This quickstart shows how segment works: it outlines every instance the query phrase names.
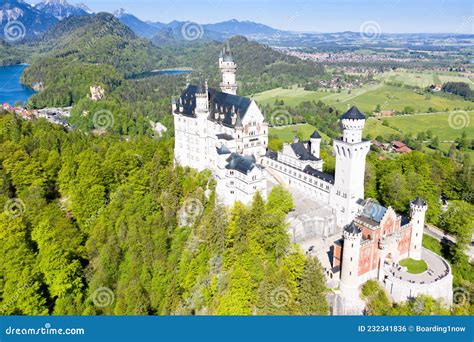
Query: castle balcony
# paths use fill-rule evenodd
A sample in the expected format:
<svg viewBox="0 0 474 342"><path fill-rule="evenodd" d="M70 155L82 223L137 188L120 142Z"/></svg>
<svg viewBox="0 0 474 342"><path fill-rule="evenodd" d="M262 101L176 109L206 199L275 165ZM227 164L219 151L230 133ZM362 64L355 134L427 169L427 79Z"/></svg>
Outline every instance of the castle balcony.
<svg viewBox="0 0 474 342"><path fill-rule="evenodd" d="M383 282L385 287L396 302L404 301L422 294L430 296L434 298L443 300L446 304L451 305L453 297L452 286L453 278L451 269L448 263L440 256L427 249L423 248L421 255L422 259L426 262L428 269L424 272L417 274L410 273L403 267L396 263L389 264L385 264L384 269L384 278Z"/></svg>

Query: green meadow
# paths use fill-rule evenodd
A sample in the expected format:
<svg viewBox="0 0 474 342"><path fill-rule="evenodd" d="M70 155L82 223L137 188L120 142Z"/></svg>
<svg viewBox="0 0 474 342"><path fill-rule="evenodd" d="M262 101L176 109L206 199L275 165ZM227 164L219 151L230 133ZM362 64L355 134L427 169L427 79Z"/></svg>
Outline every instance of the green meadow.
<svg viewBox="0 0 474 342"><path fill-rule="evenodd" d="M276 100L283 100L285 103L285 105L295 106L302 102L309 101L318 100L323 97L329 94L325 92L308 91L294 85L291 89L277 88L257 94L251 97L260 105L273 105Z"/></svg>
<svg viewBox="0 0 474 342"><path fill-rule="evenodd" d="M310 91L295 87L291 89L278 88L257 94L253 96L259 105L273 105L276 100L283 100L285 105L294 106L306 101L321 101L329 105L334 107L340 111L344 111L355 105L361 110L367 113L373 113L377 105L380 105L383 110L393 110L401 112L407 107L412 107L416 113L425 113L429 111L435 111L474 110L474 103L453 95L424 93L419 93L413 90L405 88L380 84L370 84L360 88L350 91L344 90L338 93L334 92Z"/></svg>
<svg viewBox="0 0 474 342"><path fill-rule="evenodd" d="M296 136L302 136L303 140L307 140L315 130L318 130L323 140L330 142L331 139L326 135L315 127L309 124L298 124L294 125L279 127L271 127L269 131L269 135L274 138L280 139L284 142L288 143L293 141Z"/></svg>
<svg viewBox="0 0 474 342"><path fill-rule="evenodd" d="M390 126L406 134L411 134L415 135L419 132L430 130L433 132L433 135L438 137L441 142L450 142L455 140L460 137L464 130L469 138L474 136L474 112L454 112L452 113L408 115L386 118ZM388 127L383 126L387 133L394 130ZM369 121L375 121L375 119L371 119Z"/></svg>
<svg viewBox="0 0 474 342"><path fill-rule="evenodd" d="M461 73L453 72L428 71L420 72L409 71L405 70L399 71L398 70L384 73L375 77L382 82L391 82L424 88L434 84L442 84L448 82L462 82L470 84L470 86L474 88L473 80Z"/></svg>

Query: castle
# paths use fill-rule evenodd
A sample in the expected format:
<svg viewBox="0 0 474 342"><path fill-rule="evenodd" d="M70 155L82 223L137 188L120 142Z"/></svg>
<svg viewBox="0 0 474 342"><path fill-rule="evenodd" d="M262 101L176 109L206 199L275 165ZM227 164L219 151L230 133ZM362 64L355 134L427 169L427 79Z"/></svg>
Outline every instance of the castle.
<svg viewBox="0 0 474 342"><path fill-rule="evenodd" d="M394 299L400 301L425 292L450 303L452 278L450 268L445 261L422 248L424 222L427 205L419 199L411 203L411 215L408 220L396 214L393 209L384 207L364 197L364 180L366 159L371 143L362 139L366 118L356 107L352 107L340 117L343 133L341 139L334 139L333 147L336 158L335 176L323 172L323 161L320 157L321 136L316 130L307 141L296 140L290 144L285 144L281 152L270 151L267 147L269 127L265 117L253 100L237 95L236 71L237 67L228 44L219 55L219 67L222 77L219 90L208 87L207 82L202 80L196 85L187 85L178 100L172 102L175 131L175 164L201 170L210 169L217 183L216 190L219 200L226 205L232 205L236 200L246 204L251 202L255 194L259 193L265 198L272 182L282 184L290 190L297 191L320 208L312 214L308 211L294 219L294 233L300 241L310 238L329 238L334 242L327 254L332 256L328 262L327 273L337 284L345 299L358 297L358 288L368 279L377 279L383 283ZM438 269L430 271L433 276L419 279L404 274L398 262L405 258L419 259L432 258ZM432 286L441 284L440 279L445 279L443 286Z"/></svg>

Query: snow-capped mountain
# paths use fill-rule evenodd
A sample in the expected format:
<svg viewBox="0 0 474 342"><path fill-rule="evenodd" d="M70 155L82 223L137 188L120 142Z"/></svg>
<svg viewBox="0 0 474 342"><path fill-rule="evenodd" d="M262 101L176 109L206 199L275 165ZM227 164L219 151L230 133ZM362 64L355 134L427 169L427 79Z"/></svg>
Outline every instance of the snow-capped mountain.
<svg viewBox="0 0 474 342"><path fill-rule="evenodd" d="M112 14L118 19L125 25L132 29L138 36L150 38L158 33L161 28L145 22L139 19L124 9L122 8Z"/></svg>
<svg viewBox="0 0 474 342"><path fill-rule="evenodd" d="M0 38L10 41L18 42L26 38L33 38L39 35L57 23L59 20L50 14L41 11L22 0L3 0L0 4L0 34L4 34Z"/></svg>
<svg viewBox="0 0 474 342"><path fill-rule="evenodd" d="M73 5L69 4L66 0L45 0L35 5L35 8L40 11L54 16L59 20L64 20L62 19L68 18L72 16L84 16L91 15L87 11L80 7Z"/></svg>
<svg viewBox="0 0 474 342"><path fill-rule="evenodd" d="M80 3L76 5L76 7L83 10L87 13L91 15L95 14L87 5L83 3Z"/></svg>

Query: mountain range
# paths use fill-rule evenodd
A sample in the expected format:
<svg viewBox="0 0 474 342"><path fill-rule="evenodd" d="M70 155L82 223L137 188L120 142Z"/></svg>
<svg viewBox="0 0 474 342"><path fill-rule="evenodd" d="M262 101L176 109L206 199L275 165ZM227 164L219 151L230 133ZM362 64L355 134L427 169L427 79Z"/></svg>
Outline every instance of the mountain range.
<svg viewBox="0 0 474 342"><path fill-rule="evenodd" d="M270 35L280 33L280 31L265 25L247 21L230 20L218 23L201 25L197 23L190 23L182 21L174 21L167 23L143 21L122 8L112 14L140 37L149 38L159 44L177 41L194 40L185 38L182 33L184 25L192 25L192 30L200 36L204 36L207 40L223 40L236 35L243 35L248 37L262 35ZM64 19L75 16L89 16L97 15L84 4L74 5L69 3L65 0L45 0L35 5L31 5L23 0L3 0L0 6L0 32L4 31L5 26L11 21L20 22L24 27L24 34L26 38L32 39L39 37L53 26Z"/></svg>

